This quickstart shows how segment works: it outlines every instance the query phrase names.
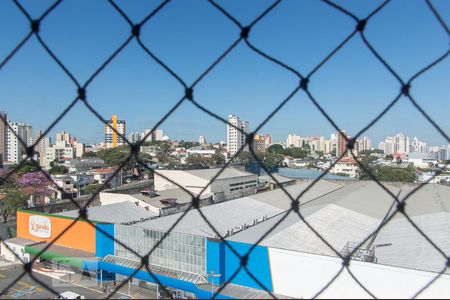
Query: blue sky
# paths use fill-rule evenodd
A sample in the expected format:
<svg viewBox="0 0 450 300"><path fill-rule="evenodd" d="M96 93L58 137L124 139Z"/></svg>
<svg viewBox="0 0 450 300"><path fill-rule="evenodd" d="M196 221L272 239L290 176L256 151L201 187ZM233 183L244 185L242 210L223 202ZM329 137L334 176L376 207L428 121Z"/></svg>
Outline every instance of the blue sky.
<svg viewBox="0 0 450 300"><path fill-rule="evenodd" d="M239 35L239 29L205 0L178 0L170 3L142 28L141 37L150 50L190 85ZM365 47L359 36L355 36L345 47L311 78L310 91L340 127L353 135L380 112L399 93L399 84ZM144 53L135 40L88 87L88 101L107 119L114 113L127 121L127 132L149 129L184 95L184 89L176 80ZM299 81L295 76L258 55L241 42L195 89L195 100L225 118L230 114L237 114L254 128L286 97L294 90ZM319 1L286 0L279 5L252 29L249 39L255 46L305 74L310 71L354 29L353 20ZM68 0L57 7L41 25L41 37L82 84L129 35L129 26L106 1ZM42 48L34 36L0 72L0 109L7 111L11 120L31 123L35 129L46 129L53 120L76 96L76 87ZM422 0L394 0L369 22L365 31L369 41L405 80L449 49L449 38ZM260 132L272 134L275 141L284 140L289 133L329 136L335 130L300 91ZM414 82L411 92L427 112L449 133L450 93L450 57ZM386 136L399 132L418 137L432 144L444 144L444 140L411 105L406 98L402 98L392 110L365 134L378 141ZM212 118L186 102L160 126L173 139L196 140L203 134L209 142L227 138L224 124ZM11 1L0 1L0 60L28 33L28 22ZM85 142L97 142L103 139L103 125L79 102L50 134L65 129ZM224 0L218 2L244 25L249 24L274 1L262 0ZM133 21L138 22L162 1L116 1ZM335 1L362 19L382 1ZM31 16L38 17L53 1L22 1ZM450 23L450 0L433 0L446 23Z"/></svg>

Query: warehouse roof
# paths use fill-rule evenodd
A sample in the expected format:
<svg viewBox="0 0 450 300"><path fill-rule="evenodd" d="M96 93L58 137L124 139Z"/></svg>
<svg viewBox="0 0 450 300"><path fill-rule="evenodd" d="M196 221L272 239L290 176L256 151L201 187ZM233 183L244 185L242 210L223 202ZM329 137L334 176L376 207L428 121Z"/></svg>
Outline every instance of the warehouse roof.
<svg viewBox="0 0 450 300"><path fill-rule="evenodd" d="M136 194L131 195L139 200L143 201L155 207L160 208L164 208L168 205L164 204L164 200L171 199L176 199L176 203L179 204L188 203L192 201L192 196L188 193L182 189L178 188L174 189L152 192L152 196L148 196L151 194L146 195L142 193Z"/></svg>
<svg viewBox="0 0 450 300"><path fill-rule="evenodd" d="M187 170L183 171L190 174L201 178L209 181L213 179L217 174L218 173L223 169L220 168L215 168L211 169L205 169ZM222 179L238 177L249 176L256 176L255 174L244 171L237 168L229 167L224 169L222 173L221 172L217 179Z"/></svg>
<svg viewBox="0 0 450 300"><path fill-rule="evenodd" d="M272 191L262 193L248 196L253 199L273 206L281 209L286 210L291 208L292 201L286 193L281 189L277 189ZM342 188L342 185L327 181L323 180L320 180L309 189L300 199L300 203L304 203L323 195ZM300 183L286 187L284 188L294 200L304 191L311 185L312 181L304 181Z"/></svg>
<svg viewBox="0 0 450 300"><path fill-rule="evenodd" d="M362 181L341 188L308 202L300 206L300 212L305 219L337 252L341 252L348 242L359 244L376 230L386 215L390 215L395 212L396 206L393 198L374 182ZM422 270L440 272L445 265L446 258L427 241L402 213L396 213L392 219L376 234L373 243L378 263ZM253 227L247 229L227 238L228 240L254 244L259 238L277 223L277 227L259 244L276 248L327 255L336 255L334 251L315 234L300 218L297 214L292 212L287 215L283 213ZM414 223L447 255L450 251L450 212L450 188L434 184L429 184L422 187L407 199L405 211ZM383 183L392 193L402 199L418 186L393 186ZM445 273L450 273L448 267ZM281 217L285 219L280 222Z"/></svg>
<svg viewBox="0 0 450 300"><path fill-rule="evenodd" d="M138 221L142 218L146 219L151 217L155 217L157 215L154 213L145 209L145 208L136 206L135 204L127 201L111 204L99 206L91 207L87 209L87 213L89 220L108 223L118 223L129 222L134 220ZM55 215L71 217L76 218L79 216L79 210L73 210L57 213Z"/></svg>
<svg viewBox="0 0 450 300"><path fill-rule="evenodd" d="M201 211L204 215L214 226L223 237L229 231L237 232L245 224L251 227L257 219L259 223L264 219L273 216L283 211L280 209L252 199L247 197L237 199L212 205L201 207ZM190 234L209 237L215 237L216 233L210 227L197 210L189 210L172 231ZM166 231L181 217L183 213L178 213L169 216L155 219L141 223L138 225L162 231Z"/></svg>

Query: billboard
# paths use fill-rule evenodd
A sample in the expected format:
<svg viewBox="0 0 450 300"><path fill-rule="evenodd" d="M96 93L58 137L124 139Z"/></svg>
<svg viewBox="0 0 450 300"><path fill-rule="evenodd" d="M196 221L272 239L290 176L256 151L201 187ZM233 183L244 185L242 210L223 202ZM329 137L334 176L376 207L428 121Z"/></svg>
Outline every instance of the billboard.
<svg viewBox="0 0 450 300"><path fill-rule="evenodd" d="M85 221L80 220L75 222L73 218L29 211L17 211L17 237L35 241L49 243L53 242L56 245L79 250L95 254L96 247L95 238L96 234L95 226Z"/></svg>
<svg viewBox="0 0 450 300"><path fill-rule="evenodd" d="M51 222L49 218L43 216L37 215L33 216L29 216L29 233L34 236L42 238L50 238L51 234Z"/></svg>

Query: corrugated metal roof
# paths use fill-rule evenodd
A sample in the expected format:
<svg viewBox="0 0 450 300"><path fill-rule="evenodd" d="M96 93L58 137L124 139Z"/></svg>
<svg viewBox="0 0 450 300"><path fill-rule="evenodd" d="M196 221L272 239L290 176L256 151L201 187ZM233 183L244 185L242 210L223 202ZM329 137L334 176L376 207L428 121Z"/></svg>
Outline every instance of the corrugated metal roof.
<svg viewBox="0 0 450 300"><path fill-rule="evenodd" d="M221 179L237 177L248 176L256 176L255 174L244 171L236 168L230 167L226 168L225 168L223 172L219 175L217 179ZM205 169L187 170L183 171L196 176L207 180L211 180L214 176L216 176L219 171L221 171L221 168L215 168L211 169Z"/></svg>
<svg viewBox="0 0 450 300"><path fill-rule="evenodd" d="M138 221L142 218L146 219L151 217L158 216L154 213L145 209L145 208L136 206L135 204L127 201L111 204L101 206L91 207L87 209L87 212L89 220L108 223L116 223L129 222L133 220L137 220ZM54 215L66 216L75 218L79 216L79 210L72 210L69 211L57 213Z"/></svg>
<svg viewBox="0 0 450 300"><path fill-rule="evenodd" d="M245 224L252 225L255 219L262 220L264 216L270 217L283 211L280 209L252 199L247 197L237 199L208 206L201 207L201 211L205 216L214 226L222 236L226 234L227 230L239 230L235 227L239 227ZM197 210L189 210L186 214L175 227L173 231L178 232L202 236L213 237L217 235L209 226ZM159 218L141 223L138 225L162 231L166 231L181 217L182 213L179 213L165 217Z"/></svg>
<svg viewBox="0 0 450 300"><path fill-rule="evenodd" d="M382 245L375 248L375 253L379 263L383 264L436 272L440 272L446 264L446 259L409 223L407 219L403 217L394 219L385 225L380 231L374 242L375 246ZM450 252L450 213L446 212L433 213L411 217L412 221L448 256ZM446 273L450 274L450 269L446 268Z"/></svg>

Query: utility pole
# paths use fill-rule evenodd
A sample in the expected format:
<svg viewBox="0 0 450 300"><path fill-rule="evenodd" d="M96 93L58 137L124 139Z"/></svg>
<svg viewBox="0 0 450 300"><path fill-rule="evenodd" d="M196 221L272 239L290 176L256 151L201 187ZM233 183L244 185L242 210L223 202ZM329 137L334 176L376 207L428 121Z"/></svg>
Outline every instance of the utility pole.
<svg viewBox="0 0 450 300"><path fill-rule="evenodd" d="M207 273L206 275L208 278L211 277L211 298L215 297L214 296L214 291L213 287L214 279L215 277L219 277L220 278L222 274L215 274L213 270L212 269L211 273ZM219 283L220 285L220 280Z"/></svg>

